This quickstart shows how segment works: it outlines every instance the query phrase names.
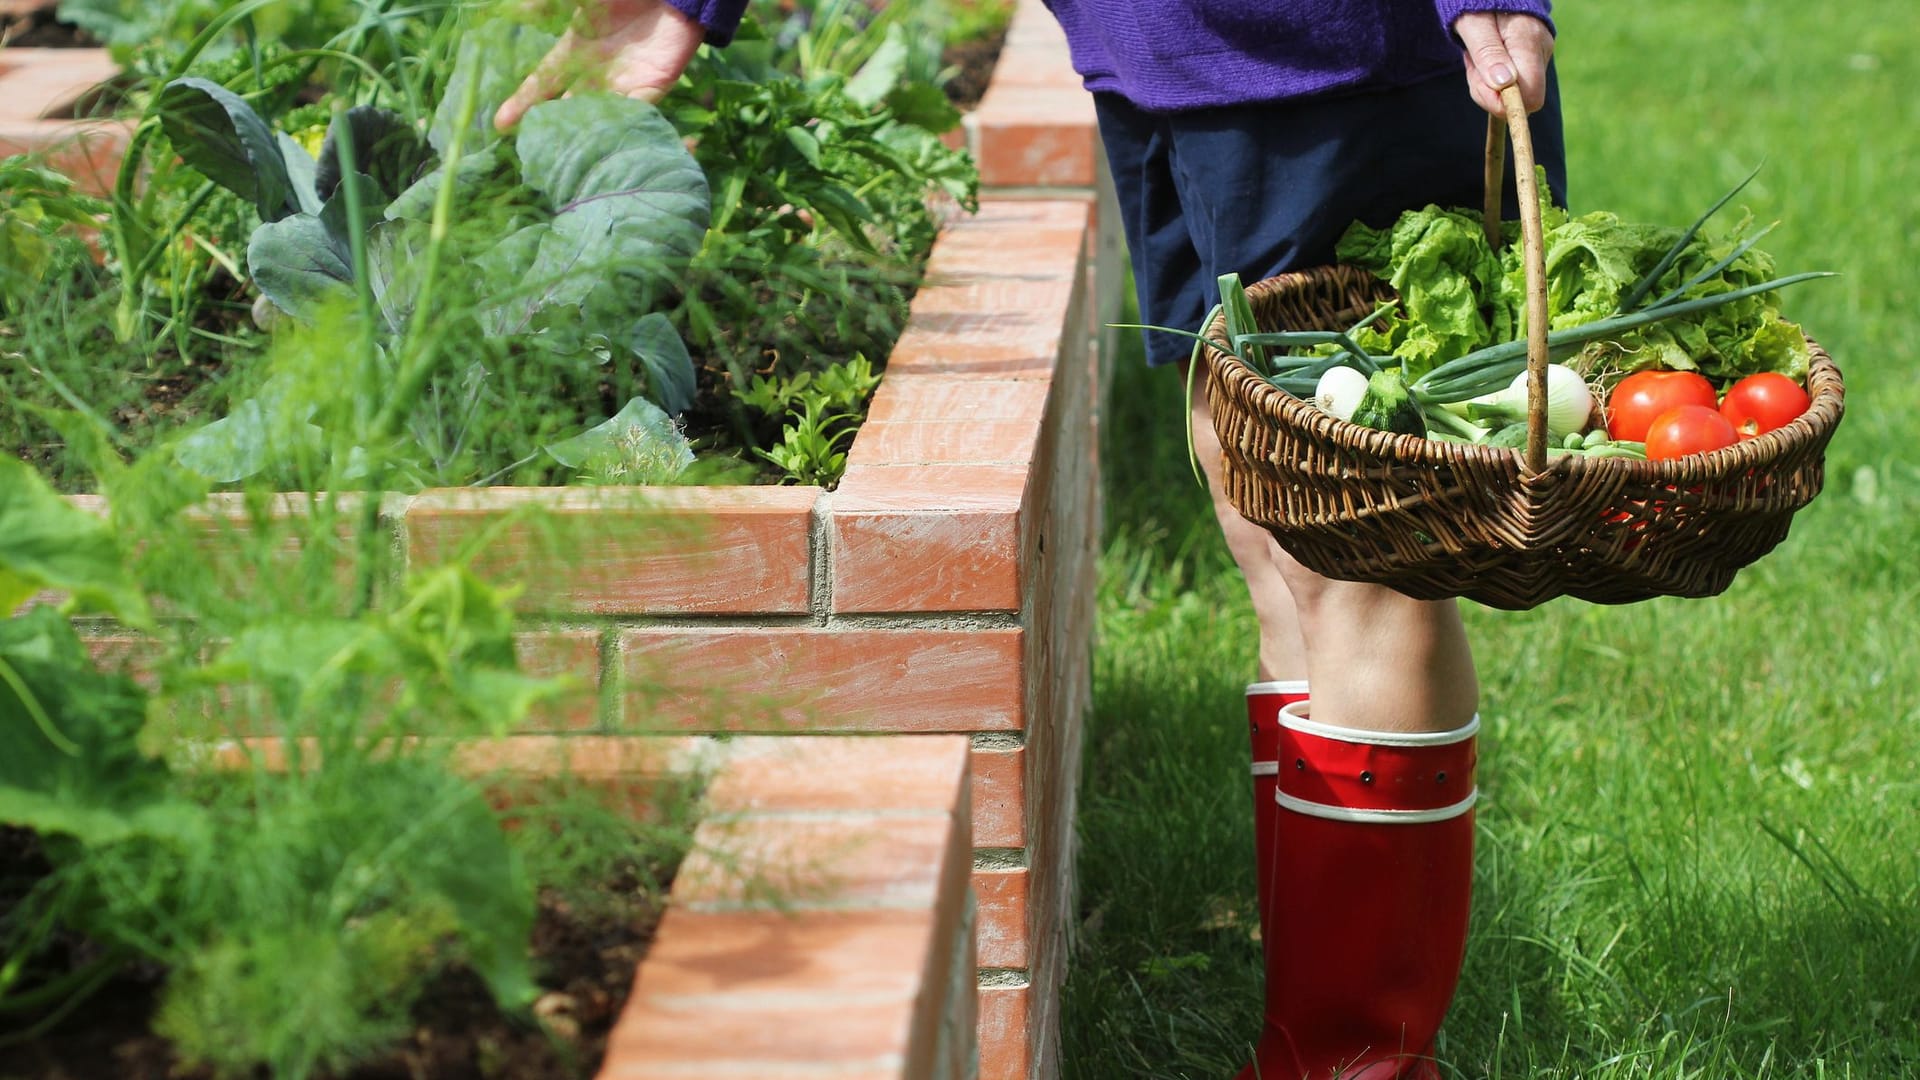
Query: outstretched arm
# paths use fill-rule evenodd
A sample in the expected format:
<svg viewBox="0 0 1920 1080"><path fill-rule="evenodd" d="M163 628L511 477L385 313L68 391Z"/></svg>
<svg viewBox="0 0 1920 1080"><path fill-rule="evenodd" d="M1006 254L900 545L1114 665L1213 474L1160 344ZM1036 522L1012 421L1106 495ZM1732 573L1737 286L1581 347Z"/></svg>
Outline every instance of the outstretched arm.
<svg viewBox="0 0 1920 1080"><path fill-rule="evenodd" d="M495 126L502 131L513 128L533 105L558 96L577 85L591 86L654 102L673 86L703 40L725 45L744 11L745 0L581 0L581 16L510 99L496 112Z"/></svg>
<svg viewBox="0 0 1920 1080"><path fill-rule="evenodd" d="M1539 12L1510 10L1495 11L1473 10L1458 13L1449 25L1463 47L1468 89L1475 102L1494 116L1506 115L1499 94L1504 87L1517 83L1528 111L1541 109L1545 100L1547 67L1555 46L1554 30L1543 9ZM1474 0L1441 1L1442 18L1446 18L1448 7L1474 6Z"/></svg>

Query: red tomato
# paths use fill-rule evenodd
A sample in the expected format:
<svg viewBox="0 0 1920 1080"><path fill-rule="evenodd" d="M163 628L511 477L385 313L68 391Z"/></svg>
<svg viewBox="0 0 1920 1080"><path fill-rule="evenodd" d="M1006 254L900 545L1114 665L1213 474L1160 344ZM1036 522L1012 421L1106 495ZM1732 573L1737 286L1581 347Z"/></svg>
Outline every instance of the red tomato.
<svg viewBox="0 0 1920 1080"><path fill-rule="evenodd" d="M1783 374L1769 372L1752 375L1740 380L1729 389L1720 405L1720 411L1733 426L1740 438L1751 438L1784 426L1810 408L1810 397L1793 379Z"/></svg>
<svg viewBox="0 0 1920 1080"><path fill-rule="evenodd" d="M1711 383L1697 372L1645 370L1630 375L1620 381L1610 395L1607 408L1609 437L1617 441L1645 441L1650 427L1657 418L1681 405L1699 405L1710 409L1717 408L1718 397Z"/></svg>
<svg viewBox="0 0 1920 1080"><path fill-rule="evenodd" d="M1714 408L1690 403L1672 409L1660 415L1649 427L1645 439L1647 455L1650 460L1662 460L1709 452L1733 445L1738 441L1738 435L1731 423Z"/></svg>

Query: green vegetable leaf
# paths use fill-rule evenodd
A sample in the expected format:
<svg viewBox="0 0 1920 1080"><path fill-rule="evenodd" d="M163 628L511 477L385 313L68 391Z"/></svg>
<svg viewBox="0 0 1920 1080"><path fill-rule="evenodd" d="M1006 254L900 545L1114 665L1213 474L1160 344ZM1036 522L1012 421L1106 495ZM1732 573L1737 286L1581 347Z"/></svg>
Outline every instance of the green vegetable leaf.
<svg viewBox="0 0 1920 1080"><path fill-rule="evenodd" d="M353 281L351 251L343 232L330 228L322 215L300 213L264 224L253 233L248 246L248 270L256 286L280 309L299 319L311 321L323 303L344 293ZM322 213L344 216L340 203L331 201Z"/></svg>
<svg viewBox="0 0 1920 1080"><path fill-rule="evenodd" d="M321 429L308 422L317 408L312 404L294 404L293 381L282 374L269 378L259 394L233 407L227 415L186 435L174 447L174 459L183 467L216 483L231 483L259 474L277 461L285 460L296 446L318 453L325 441Z"/></svg>
<svg viewBox="0 0 1920 1080"><path fill-rule="evenodd" d="M962 115L940 87L925 83L908 83L889 92L885 99L886 108L898 123L914 126L936 135L952 130L962 123Z"/></svg>
<svg viewBox="0 0 1920 1080"><path fill-rule="evenodd" d="M356 171L369 177L383 204L393 201L415 183L423 169L435 161L432 148L404 117L394 111L359 105L335 116L328 129L317 165L316 188L322 200L332 200L343 176L340 141L350 137Z"/></svg>
<svg viewBox="0 0 1920 1080"><path fill-rule="evenodd" d="M696 388L696 370L685 344L667 316L656 311L641 318L626 341L627 348L646 371L648 389L654 402L670 415L679 415L693 404Z"/></svg>
<svg viewBox="0 0 1920 1080"><path fill-rule="evenodd" d="M612 211L604 220L648 254L688 256L699 247L707 222L709 193L705 177L677 132L652 105L622 97L597 93L545 103L528 112L517 145L526 182L549 199L559 219L582 214L569 228L583 231L601 219L585 212L600 207Z"/></svg>
<svg viewBox="0 0 1920 1080"><path fill-rule="evenodd" d="M478 82L478 107L467 132L463 151L470 154L499 140L492 117L528 74L535 70L557 40L553 35L497 18L465 32L461 37L453 71L429 129L428 138L432 147L444 156L461 121L460 113L469 85Z"/></svg>
<svg viewBox="0 0 1920 1080"><path fill-rule="evenodd" d="M404 328L413 315L420 288L419 271L427 243L426 230L416 222L401 220L386 220L377 225L368 233L367 254L368 273L375 300L389 329L397 332Z"/></svg>
<svg viewBox="0 0 1920 1080"><path fill-rule="evenodd" d="M1489 342L1512 338L1517 328L1511 308L1503 302L1486 303L1486 298L1502 297L1504 269L1486 241L1481 224L1473 214L1430 206L1404 215L1385 233L1354 226L1337 246L1337 257L1374 272L1395 287L1411 320L1406 337L1393 352L1403 360L1403 373L1409 380Z"/></svg>
<svg viewBox="0 0 1920 1080"><path fill-rule="evenodd" d="M362 229L369 230L382 222L389 196L374 178L357 171L340 178L318 216L338 247L351 254L351 237L353 233L350 215L349 189L359 201Z"/></svg>
<svg viewBox="0 0 1920 1080"><path fill-rule="evenodd" d="M635 397L614 417L577 436L545 447L548 453L565 467L592 472L598 479L627 484L661 483L673 478L693 462L694 456L688 441L668 415L644 397Z"/></svg>
<svg viewBox="0 0 1920 1080"><path fill-rule="evenodd" d="M264 222L276 221L301 209L301 201L278 142L267 123L240 96L206 79L191 77L168 82L154 105L167 136L184 161L210 179L254 204Z"/></svg>
<svg viewBox="0 0 1920 1080"><path fill-rule="evenodd" d="M783 134L789 144L805 158L810 165L817 169L821 167L821 148L819 140L805 127L796 125L787 127Z"/></svg>
<svg viewBox="0 0 1920 1080"><path fill-rule="evenodd" d="M708 221L709 197L705 176L686 149L677 131L650 105L622 97L589 95L544 103L528 112L517 143L526 182L546 197L555 210L552 220L529 226L508 239L486 260L492 275L530 283L531 291L493 310L486 320L501 332L520 332L530 327L537 311L548 306L586 304L592 299L612 310L631 305L632 286L622 275L658 276L686 263L699 248Z"/></svg>
<svg viewBox="0 0 1920 1080"><path fill-rule="evenodd" d="M909 58L909 49L903 28L896 22L888 27L883 42L847 83L845 89L846 96L864 108L871 110L900 84Z"/></svg>
<svg viewBox="0 0 1920 1080"><path fill-rule="evenodd" d="M324 201L317 188L317 163L305 147L283 132L275 132L275 139L284 160L300 212L318 214L324 205Z"/></svg>
<svg viewBox="0 0 1920 1080"><path fill-rule="evenodd" d="M166 801L167 768L139 751L138 738L145 721L146 695L130 679L98 671L68 619L51 608L39 607L21 617L0 621L0 823L78 838L86 843L110 843L138 835L178 837L202 826L195 808Z"/></svg>
<svg viewBox="0 0 1920 1080"><path fill-rule="evenodd" d="M493 180L502 163L501 149L496 145L463 155L454 170L454 206L470 203L486 185ZM386 208L384 216L390 219L430 221L445 172L443 165L434 168L397 194Z"/></svg>

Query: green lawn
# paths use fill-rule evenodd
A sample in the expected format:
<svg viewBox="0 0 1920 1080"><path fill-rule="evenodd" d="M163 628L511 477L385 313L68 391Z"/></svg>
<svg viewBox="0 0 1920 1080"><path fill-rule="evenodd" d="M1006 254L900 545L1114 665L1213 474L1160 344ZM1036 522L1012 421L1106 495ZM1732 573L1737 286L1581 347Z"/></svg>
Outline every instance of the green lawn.
<svg viewBox="0 0 1920 1080"><path fill-rule="evenodd" d="M1780 227L1763 243L1784 270L1833 269L1845 275L1788 293L1785 304L1834 355L1848 378L1851 410L1829 453L1826 493L1796 519L1792 537L1717 598L1604 608L1566 600L1523 614L1468 609L1483 680L1483 755L1476 907L1467 968L1439 1050L1456 1078L1920 1078L1920 519L1920 372L1913 343L1920 213L1920 21L1908 0L1843 3L1624 2L1561 6L1559 20L1574 210L1609 208L1631 219L1684 224L1759 161L1766 167L1738 204ZM1109 516L1095 690L1083 775L1078 943L1065 1001L1068 1077L1230 1077L1257 1029L1260 999L1242 691L1254 668L1253 616L1185 465L1177 377L1140 369L1136 353L1120 357L1105 465Z"/></svg>

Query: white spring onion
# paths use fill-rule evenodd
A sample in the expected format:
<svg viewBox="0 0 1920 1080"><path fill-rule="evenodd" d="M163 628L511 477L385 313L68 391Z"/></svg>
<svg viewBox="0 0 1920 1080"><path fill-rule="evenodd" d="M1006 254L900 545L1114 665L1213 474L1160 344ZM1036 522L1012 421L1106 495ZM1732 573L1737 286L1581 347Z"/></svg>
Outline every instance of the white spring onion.
<svg viewBox="0 0 1920 1080"><path fill-rule="evenodd" d="M1547 368L1547 425L1550 438L1556 440L1586 428L1594 405L1593 395L1584 377L1572 369L1561 364L1550 364ZM1473 399L1468 406L1468 417L1477 420L1496 419L1511 423L1524 423L1527 419L1528 396L1527 373L1522 371L1504 391Z"/></svg>
<svg viewBox="0 0 1920 1080"><path fill-rule="evenodd" d="M1358 370L1344 366L1337 366L1327 370L1318 381L1312 403L1324 412L1342 420L1350 420L1368 387L1368 378Z"/></svg>

